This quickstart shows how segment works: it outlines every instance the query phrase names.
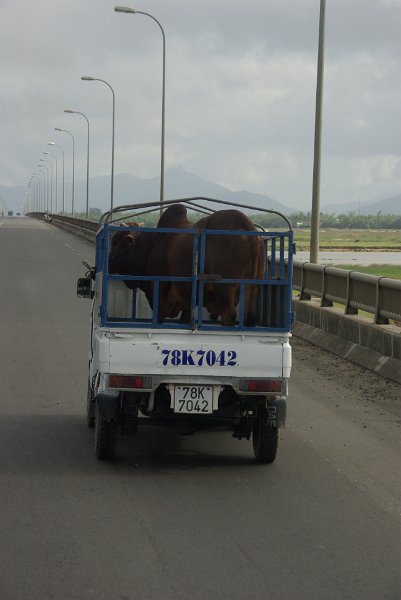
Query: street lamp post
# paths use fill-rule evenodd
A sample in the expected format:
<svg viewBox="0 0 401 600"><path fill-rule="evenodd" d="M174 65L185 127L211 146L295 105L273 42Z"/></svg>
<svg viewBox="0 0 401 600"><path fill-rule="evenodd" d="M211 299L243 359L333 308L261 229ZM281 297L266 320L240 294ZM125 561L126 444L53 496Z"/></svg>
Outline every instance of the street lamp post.
<svg viewBox="0 0 401 600"><path fill-rule="evenodd" d="M31 181L34 187L33 210L35 212L39 212L39 194L40 186L39 188L40 183L40 179L38 178L36 173L32 176Z"/></svg>
<svg viewBox="0 0 401 600"><path fill-rule="evenodd" d="M78 114L82 116L86 120L87 124L87 169L86 202L86 219L88 219L89 213L89 157L90 135L90 130L89 121L86 115L82 112L66 109L63 112L71 114Z"/></svg>
<svg viewBox="0 0 401 600"><path fill-rule="evenodd" d="M35 189L33 183L34 183L32 179L28 182L28 183L24 198L24 214L30 211L30 206L34 207L35 195ZM30 196L30 201L29 199Z"/></svg>
<svg viewBox="0 0 401 600"><path fill-rule="evenodd" d="M318 263L319 257L319 240L320 218L320 174L321 152L322 109L323 87L324 59L324 41L325 19L325 0L320 0L319 38L318 49L317 81L316 94L315 122L314 145L313 183L312 198L311 226L310 263Z"/></svg>
<svg viewBox="0 0 401 600"><path fill-rule="evenodd" d="M27 190L25 191L24 206L24 213L28 212L29 210L29 206L34 206L35 196L34 178L32 176L27 185ZM28 196L30 192L31 199L31 203L29 204Z"/></svg>
<svg viewBox="0 0 401 600"><path fill-rule="evenodd" d="M46 176L44 176L44 211L48 212L49 210L49 172L47 166L43 164L38 164L37 166L41 168L45 169Z"/></svg>
<svg viewBox="0 0 401 600"><path fill-rule="evenodd" d="M74 217L75 194L75 175L74 171L75 167L75 142L73 134L69 131L62 128L55 128L56 131L64 132L69 134L71 136L72 140L72 213L71 211L72 217Z"/></svg>
<svg viewBox="0 0 401 600"><path fill-rule="evenodd" d="M50 166L50 212L53 213L53 166L51 161L47 159L43 159L41 158L40 160L49 164Z"/></svg>
<svg viewBox="0 0 401 600"><path fill-rule="evenodd" d="M112 211L114 204L114 149L115 127L115 94L113 89L111 85L106 81L102 79L91 77L93 76L81 76L81 80L86 81L98 81L103 83L108 86L112 93L112 146L111 169L111 195L110 206Z"/></svg>
<svg viewBox="0 0 401 600"><path fill-rule="evenodd" d="M42 212L46 212L46 173L43 169L38 171L38 172L41 176L40 183L41 181L41 198Z"/></svg>
<svg viewBox="0 0 401 600"><path fill-rule="evenodd" d="M163 202L164 198L164 158L165 136L165 84L166 62L166 47L165 34L163 28L158 20L152 15L148 13L124 6L116 6L114 10L116 12L132 14L141 14L147 16L157 23L162 33L163 47L162 79L162 113L161 136L161 164L160 187L160 202ZM162 212L161 207L159 212Z"/></svg>
<svg viewBox="0 0 401 600"><path fill-rule="evenodd" d="M40 194L41 190L40 183L41 185L41 179L39 176L39 172L35 171L31 177L31 181L34 185L34 209L36 212L40 212L40 204L41 198Z"/></svg>
<svg viewBox="0 0 401 600"><path fill-rule="evenodd" d="M42 181L41 174L44 173L38 170L34 172L33 176L35 179L38 185L38 189L37 200L38 200L37 205L38 212L40 212L42 207Z"/></svg>
<svg viewBox="0 0 401 600"><path fill-rule="evenodd" d="M46 212L46 176L45 172L46 171L38 169L38 174L40 175L41 203L42 212Z"/></svg>
<svg viewBox="0 0 401 600"><path fill-rule="evenodd" d="M28 188L30 188L31 192L31 211L36 212L34 211L38 212L37 209L38 205L37 198L38 198L37 193L37 188L38 180L36 176L36 173L33 173L28 184ZM29 205L28 207L28 212L29 210ZM27 212L26 209L25 212Z"/></svg>
<svg viewBox="0 0 401 600"><path fill-rule="evenodd" d="M37 175L36 172L32 177L32 183L34 187L33 212L39 212L40 210L40 179Z"/></svg>
<svg viewBox="0 0 401 600"><path fill-rule="evenodd" d="M25 191L25 196L27 196L27 194L30 190L31 194L31 206L34 206L35 204L35 179L34 175L32 175L28 183L26 193Z"/></svg>
<svg viewBox="0 0 401 600"><path fill-rule="evenodd" d="M62 211L64 214L65 208L65 202L64 198L65 184L64 174L65 174L64 154L64 150L61 145L51 141L49 141L47 145L56 146L60 148L62 152L63 162L63 172L62 170L63 176L63 182L62 187L63 191L62 198ZM57 161L56 163L56 173L57 171Z"/></svg>
<svg viewBox="0 0 401 600"><path fill-rule="evenodd" d="M58 172L57 157L53 154L49 152L46 151L42 154L48 155L54 158L55 160L55 209L54 211L57 215L58 197Z"/></svg>

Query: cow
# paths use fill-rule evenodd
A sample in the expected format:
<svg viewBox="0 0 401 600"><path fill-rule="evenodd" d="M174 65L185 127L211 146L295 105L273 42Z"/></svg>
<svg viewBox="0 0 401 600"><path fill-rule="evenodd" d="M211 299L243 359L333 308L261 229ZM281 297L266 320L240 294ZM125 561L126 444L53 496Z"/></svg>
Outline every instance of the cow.
<svg viewBox="0 0 401 600"><path fill-rule="evenodd" d="M152 241L150 236L141 235L139 231L126 231L125 227L139 227L139 222L129 222L127 223L121 223L121 231L114 232L111 238L108 262L108 272L111 274L121 274L137 276L143 276L147 275L147 269L146 258L152 247ZM148 281L139 281L125 280L124 283L130 289L140 288L143 291L152 309L153 308L151 286ZM133 248L135 256L134 268L132 268L133 263L131 255Z"/></svg>
<svg viewBox="0 0 401 600"><path fill-rule="evenodd" d="M119 237L111 246L109 261L109 272L133 275L188 277L192 276L194 237L192 233L179 232L157 232L161 228L199 229L246 231L256 231L255 227L246 215L239 211L232 209L217 211L193 223L188 220L186 208L179 204L173 204L163 212L154 233L138 232L117 232ZM236 283L218 284L220 278L237 279L263 279L264 267L263 242L259 237L239 234L227 235L207 235L204 268L204 286L203 305L215 321L220 317L222 325L235 325L240 289ZM187 282L160 282L159 287L158 321L162 322L165 318L176 318L181 311L180 322L190 323L192 283ZM255 325L257 318L258 285L246 285L245 300L245 325ZM153 309L153 286L149 281L148 285L142 286L151 307ZM126 281L128 287L134 287L137 283Z"/></svg>

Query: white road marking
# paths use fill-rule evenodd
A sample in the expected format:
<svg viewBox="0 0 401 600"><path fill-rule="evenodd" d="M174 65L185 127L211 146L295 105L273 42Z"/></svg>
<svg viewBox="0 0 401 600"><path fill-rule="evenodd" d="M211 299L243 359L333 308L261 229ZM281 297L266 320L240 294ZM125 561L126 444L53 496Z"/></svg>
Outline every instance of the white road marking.
<svg viewBox="0 0 401 600"><path fill-rule="evenodd" d="M64 241L57 235L58 231L56 232L55 230L51 230L51 234L62 244L82 259L83 259L87 262L90 263L92 259L89 258L74 248Z"/></svg>

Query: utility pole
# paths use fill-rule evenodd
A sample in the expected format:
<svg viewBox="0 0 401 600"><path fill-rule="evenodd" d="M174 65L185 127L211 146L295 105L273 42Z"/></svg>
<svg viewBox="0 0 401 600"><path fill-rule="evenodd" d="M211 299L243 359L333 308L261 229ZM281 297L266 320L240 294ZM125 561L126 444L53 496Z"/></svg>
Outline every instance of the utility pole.
<svg viewBox="0 0 401 600"><path fill-rule="evenodd" d="M319 257L319 240L320 218L320 173L321 151L322 108L323 88L324 58L324 43L325 21L325 0L320 0L319 40L318 55L316 97L315 120L314 149L313 178L311 228L310 253L310 263L318 263Z"/></svg>

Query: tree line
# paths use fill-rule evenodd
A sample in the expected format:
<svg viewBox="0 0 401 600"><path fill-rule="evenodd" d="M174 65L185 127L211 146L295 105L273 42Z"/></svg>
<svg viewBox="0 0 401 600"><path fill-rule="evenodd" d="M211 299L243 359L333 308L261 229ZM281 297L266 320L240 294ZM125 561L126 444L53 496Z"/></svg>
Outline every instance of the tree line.
<svg viewBox="0 0 401 600"><path fill-rule="evenodd" d="M353 212L341 215L320 213L320 228L350 229L401 229L401 215L389 215L385 214L367 215L362 215ZM291 223L294 228L300 228L309 229L311 225L311 212L295 212L288 217ZM282 227L283 220L279 216L260 213L256 215L251 215L253 220L265 227Z"/></svg>
<svg viewBox="0 0 401 600"><path fill-rule="evenodd" d="M401 215L391 215L378 213L375 215L363 215L353 212L341 215L320 213L320 228L351 229L401 229ZM267 228L271 228L275 227L282 228L285 224L279 215L262 213L250 215L251 220L260 225ZM311 225L311 213L299 211L288 216L289 220L294 228L301 228L308 229ZM159 212L148 214L138 218L147 226L152 226L156 225L159 217ZM103 211L98 208L91 208L89 212L89 220L98 221L101 216ZM195 213L190 215L191 220L195 221L205 215ZM85 213L75 215L79 218L85 218Z"/></svg>

